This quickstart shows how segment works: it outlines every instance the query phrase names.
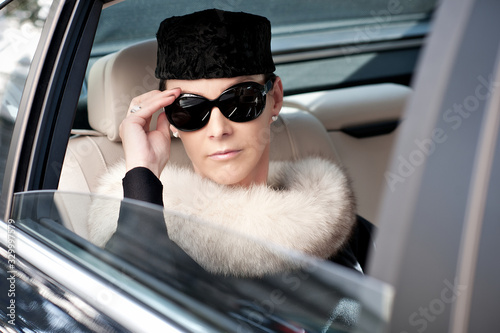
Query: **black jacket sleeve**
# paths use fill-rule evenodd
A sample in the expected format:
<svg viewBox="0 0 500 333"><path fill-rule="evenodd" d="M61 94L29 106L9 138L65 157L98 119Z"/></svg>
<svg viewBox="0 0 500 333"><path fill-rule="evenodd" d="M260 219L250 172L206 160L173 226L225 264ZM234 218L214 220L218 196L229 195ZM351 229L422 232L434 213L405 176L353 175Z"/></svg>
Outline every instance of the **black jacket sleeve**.
<svg viewBox="0 0 500 333"><path fill-rule="evenodd" d="M123 183L124 197L143 201L163 206L162 194L163 186L160 180L149 169L142 167L138 167L127 172L122 182Z"/></svg>
<svg viewBox="0 0 500 333"><path fill-rule="evenodd" d="M143 264L148 262L147 255L151 256L151 249L146 249L150 244L155 243L155 249L158 250L162 248L164 244L163 239L167 239L167 231L161 211L150 209L141 209L139 206L123 202L121 203L119 215L116 231L106 245L105 248L122 259L138 266L143 266ZM143 168L135 168L126 173L122 181L125 198L133 199L155 204L163 205L162 194L163 187L160 181L149 169ZM159 235L165 235L165 237L159 237Z"/></svg>

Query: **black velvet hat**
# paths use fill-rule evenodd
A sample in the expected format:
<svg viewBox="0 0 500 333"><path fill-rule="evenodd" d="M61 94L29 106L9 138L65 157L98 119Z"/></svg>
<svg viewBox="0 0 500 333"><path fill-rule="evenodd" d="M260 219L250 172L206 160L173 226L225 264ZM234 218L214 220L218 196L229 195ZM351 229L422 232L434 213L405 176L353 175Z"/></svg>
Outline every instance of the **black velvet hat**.
<svg viewBox="0 0 500 333"><path fill-rule="evenodd" d="M183 79L190 80L194 79L225 78L245 75L266 74L274 72L275 68L271 52L271 29L269 20L261 16L240 12L230 12L214 9L210 9L182 16L175 16L164 20L161 24L157 33L158 49L157 58L156 77L160 79Z"/></svg>

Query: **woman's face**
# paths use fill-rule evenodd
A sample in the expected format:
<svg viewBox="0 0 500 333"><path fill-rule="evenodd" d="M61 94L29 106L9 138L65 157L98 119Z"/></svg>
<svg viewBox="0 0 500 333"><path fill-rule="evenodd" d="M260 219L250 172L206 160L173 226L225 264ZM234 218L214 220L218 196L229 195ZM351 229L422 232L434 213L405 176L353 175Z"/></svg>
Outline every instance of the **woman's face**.
<svg viewBox="0 0 500 333"><path fill-rule="evenodd" d="M193 165L195 172L220 184L248 186L254 184L265 183L267 179L269 160L270 126L272 122L272 116L278 115L282 105L283 94L281 80L277 77L273 88L267 95L265 109L259 117L248 122L238 123L227 119L217 107L213 108L207 125L199 130L191 132L183 132L178 130L171 124L171 131L177 132ZM211 100L216 98L229 87L242 82L253 81L264 85L264 75L255 75L230 78L190 80L167 80L166 89L181 88L182 93L190 93L199 95Z"/></svg>

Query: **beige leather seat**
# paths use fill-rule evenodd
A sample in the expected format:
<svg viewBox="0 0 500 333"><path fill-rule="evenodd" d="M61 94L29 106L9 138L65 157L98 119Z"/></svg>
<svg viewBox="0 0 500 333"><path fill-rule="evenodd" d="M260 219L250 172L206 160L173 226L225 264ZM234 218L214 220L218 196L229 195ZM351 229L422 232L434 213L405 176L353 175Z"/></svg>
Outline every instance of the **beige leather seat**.
<svg viewBox="0 0 500 333"><path fill-rule="evenodd" d="M88 108L89 122L94 131L82 131L74 130L68 145L59 186L60 191L94 192L98 183L99 176L106 172L107 168L124 156L118 132L119 125L125 116L132 98L145 92L158 88L159 81L153 76L156 65L156 41L152 40L137 44L99 59L92 67L89 74L88 91ZM285 107L272 128L270 153L272 160L292 160L314 155L336 160L335 150L321 122L307 111ZM173 138L172 142L170 163L185 165L190 163L179 139Z"/></svg>
<svg viewBox="0 0 500 333"><path fill-rule="evenodd" d="M308 112L314 115L323 125L327 131L336 151L337 162L343 165L349 173L357 200L358 214L372 222L377 224L378 209L384 188L388 181L386 171L398 133L397 124L402 120L404 108L412 90L404 85L389 83L382 83L331 90L306 93L287 97L287 104ZM361 132L369 135L360 137Z"/></svg>

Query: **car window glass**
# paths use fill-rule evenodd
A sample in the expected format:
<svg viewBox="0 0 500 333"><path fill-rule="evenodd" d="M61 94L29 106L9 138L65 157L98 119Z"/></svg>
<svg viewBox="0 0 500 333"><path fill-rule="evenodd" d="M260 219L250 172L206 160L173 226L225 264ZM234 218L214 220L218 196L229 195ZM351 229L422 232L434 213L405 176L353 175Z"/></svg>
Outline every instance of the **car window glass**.
<svg viewBox="0 0 500 333"><path fill-rule="evenodd" d="M27 0L29 1L13 1L0 11L0 129L0 192L2 185L2 181L5 170L5 165L15 120L17 116L22 94L29 69L32 60L41 34L42 27L48 13L51 1Z"/></svg>
<svg viewBox="0 0 500 333"><path fill-rule="evenodd" d="M89 195L52 191L16 193L12 218L17 228L33 235L66 256L70 257L92 272L101 276L168 317L172 317L172 307L161 306L167 301L174 302L196 320L209 323L221 331L249 332L264 330L270 332L299 331L318 332L355 331L368 326L370 332L382 332L389 316L387 310L392 298L392 289L386 285L357 273L332 264L300 255L238 235L176 212L163 210L158 206L129 200L123 201ZM283 265L272 273L241 276L210 271L202 267L204 263L193 245L183 243L180 238L174 241L177 231L171 227L168 234L157 230L165 225L165 220L171 226L178 222L183 222L179 230L204 230L199 235L218 235L223 239L229 239L239 244L247 244L250 249L264 248L272 258ZM114 231L114 223L119 215L121 227ZM234 265L222 258L221 272L225 270L224 265ZM86 240L92 238L93 244Z"/></svg>
<svg viewBox="0 0 500 333"><path fill-rule="evenodd" d="M282 0L269 2L263 0L249 1L229 0L185 2L180 0L166 1L135 0L122 2L105 9L102 14L101 23L96 35L94 52L109 52L141 40L154 38L160 22L167 17L187 14L192 12L210 8L216 8L232 11L243 11L253 13L267 17L271 22L273 29L273 37L288 36L309 33L323 33L329 29L344 29L348 27L357 27L365 36L358 35L358 39L367 39L374 38L380 31L381 26L396 22L426 20L436 5L436 0L414 1L404 0L336 1L324 0L311 2L298 0L288 1ZM372 27L368 30L367 24L378 24L378 28ZM310 39L319 40L318 36L309 35Z"/></svg>
<svg viewBox="0 0 500 333"><path fill-rule="evenodd" d="M319 1L283 0L269 2L262 0L253 1L223 0L214 1L208 0L187 3L179 0L170 1L128 0L103 9L92 52L90 66L98 58L143 40L154 39L160 22L167 17L181 15L209 8L218 8L231 11L243 11L267 17L272 25L272 48L277 68L277 73L284 81L285 93L293 93L320 87L334 86L347 81L350 75L354 75L357 68L373 61L374 53L359 59L355 55L367 52L360 45L391 40L408 41L425 36L429 28L429 21L436 6L437 0L414 1L406 0L337 1L323 0ZM332 57L344 60L333 64L324 61ZM344 71L336 72L333 68L344 68ZM355 77L356 80L367 80ZM301 65L296 69L295 64Z"/></svg>

